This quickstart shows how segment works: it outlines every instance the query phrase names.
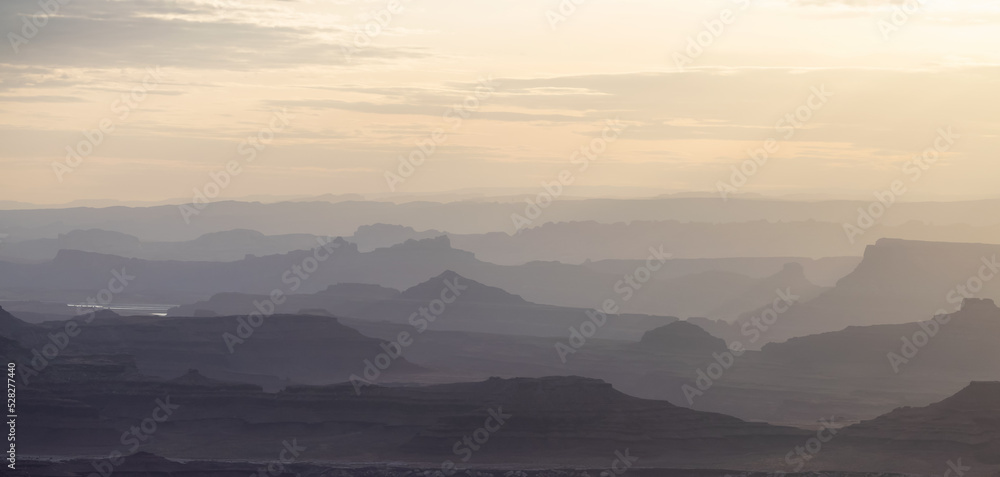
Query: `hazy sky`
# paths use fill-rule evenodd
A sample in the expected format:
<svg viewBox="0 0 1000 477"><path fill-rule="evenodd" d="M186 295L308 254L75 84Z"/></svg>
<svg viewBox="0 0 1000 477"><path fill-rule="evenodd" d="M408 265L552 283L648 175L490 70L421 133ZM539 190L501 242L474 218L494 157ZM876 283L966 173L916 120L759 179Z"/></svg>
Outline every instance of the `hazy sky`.
<svg viewBox="0 0 1000 477"><path fill-rule="evenodd" d="M789 0L694 1L656 0L579 0L574 12L556 18L560 1L410 0L387 1L309 0L270 1L52 0L59 11L43 16L38 1L2 0L0 16L0 200L55 202L89 198L152 200L189 196L233 160L242 170L220 194L220 199L262 194L391 193L384 174L440 127L445 135L435 151L394 192L399 194L474 188L537 187L569 168L577 186L613 186L666 192L715 190L748 155L773 137L778 150L740 190L767 193L862 192L883 188L904 175L902 164L934 144L940 127L960 136L911 188L912 196L997 196L1000 94L1000 5L988 0L929 0L892 20L893 6L885 1ZM570 163L573 152L600 136L608 119L628 126L585 171ZM250 163L245 139L270 125L280 128ZM445 114L471 96L484 78L492 78L494 92L480 88L477 109ZM809 119L798 128L776 130L776 122L797 110ZM91 153L54 172L54 161L66 165L67 146ZM360 34L378 11L385 28ZM821 87L834 94L823 104L809 98ZM710 46L684 51L699 34ZM85 137L102 123L113 132ZM691 60L678 68L678 52ZM287 127L274 113L286 110ZM121 98L135 88L137 99ZM149 94L138 94L145 79Z"/></svg>

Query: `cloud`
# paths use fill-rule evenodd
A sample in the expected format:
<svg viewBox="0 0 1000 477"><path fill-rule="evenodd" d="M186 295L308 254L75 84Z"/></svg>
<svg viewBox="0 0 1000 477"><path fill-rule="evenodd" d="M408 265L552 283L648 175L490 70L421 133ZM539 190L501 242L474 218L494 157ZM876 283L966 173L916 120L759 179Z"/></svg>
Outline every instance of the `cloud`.
<svg viewBox="0 0 1000 477"><path fill-rule="evenodd" d="M0 63L56 67L117 68L141 65L250 71L318 65L334 66L348 64L336 38L348 33L334 14L319 22L311 15L285 7L262 7L258 4L236 3L223 9L204 3L169 2L164 0L130 0L111 2L103 0L73 0L52 17L16 52L5 44L0 50ZM24 21L37 12L39 6L30 2L2 2L0 31L21 32ZM373 62L425 56L426 52L416 48L394 48L372 45L353 55L351 62Z"/></svg>
<svg viewBox="0 0 1000 477"><path fill-rule="evenodd" d="M46 95L20 96L0 95L0 102L12 102L35 103L63 103L86 102L78 97Z"/></svg>

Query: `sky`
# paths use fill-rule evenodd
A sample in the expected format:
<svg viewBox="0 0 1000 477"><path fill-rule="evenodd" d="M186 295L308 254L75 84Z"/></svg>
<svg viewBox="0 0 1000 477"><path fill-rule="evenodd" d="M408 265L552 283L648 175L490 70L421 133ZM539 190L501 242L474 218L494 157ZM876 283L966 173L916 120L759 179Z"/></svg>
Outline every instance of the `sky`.
<svg viewBox="0 0 1000 477"><path fill-rule="evenodd" d="M80 199L158 200L207 194L217 201L255 195L363 194L382 197L460 190L530 190L569 176L564 193L604 191L641 195L734 188L738 193L866 195L906 180L909 199L998 198L1000 134L1000 27L1000 4L984 0L929 0L904 3L875 0L532 0L284 0L3 0L0 9L0 200L55 204ZM770 148L765 159L750 152Z"/></svg>

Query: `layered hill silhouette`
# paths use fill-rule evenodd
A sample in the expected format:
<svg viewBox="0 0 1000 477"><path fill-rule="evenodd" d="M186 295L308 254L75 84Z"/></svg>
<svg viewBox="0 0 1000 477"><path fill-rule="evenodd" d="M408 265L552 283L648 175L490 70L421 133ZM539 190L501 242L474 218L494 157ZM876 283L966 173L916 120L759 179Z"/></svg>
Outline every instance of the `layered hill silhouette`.
<svg viewBox="0 0 1000 477"><path fill-rule="evenodd" d="M276 390L290 383L326 383L342 381L352 374L360 373L369 361L384 352L382 340L368 337L332 318L318 316L273 314L259 320L244 316L229 316L188 318L122 317L106 310L94 315L82 315L74 319L76 336L66 338L67 322L51 322L35 325L21 323L21 327L4 335L17 341L18 364L23 370L34 369L35 380L55 379L73 369L73 360L81 356L127 355L133 360L136 370L151 376L172 377L196 369L213 379L257 384ZM385 379L405 380L426 370L409 362L405 357L399 357L383 373ZM52 343L59 345L61 350L54 359L49 355Z"/></svg>
<svg viewBox="0 0 1000 477"><path fill-rule="evenodd" d="M724 412L746 418L775 421L802 413L803 417L823 409L851 421L860 418L867 419L902 405L923 405L945 397L970 382L1000 379L1000 354L995 345L995 338L1000 332L1000 309L990 300L969 299L960 311L928 321L892 325L856 326L840 331L790 339L786 342L768 344L760 351L750 351L735 359L732 368L693 404L696 408ZM667 366L649 366L661 379L647 382L636 380L631 386L619 381L624 389L634 394L668 399L674 402L687 402L679 383L695 384L698 378L692 371L680 372ZM706 359L695 368L703 371L715 359ZM748 343L747 336L729 343Z"/></svg>
<svg viewBox="0 0 1000 477"><path fill-rule="evenodd" d="M650 330L638 342L610 340L601 334L587 339L583 346L562 360L551 338L430 330L421 336L421 345L408 348L407 357L419 365L472 379L499 376L581 375L606 380L628 394L653 399L661 399L702 410L725 413L746 419L800 425L815 421L817 415L836 415L844 424L872 418L901 406L924 406L954 393L972 381L1000 380L1000 357L993 338L1000 333L1000 310L989 300L967 300L961 311L937 319L942 323L927 343L920 334L935 328L919 321L894 325L861 326L767 345L760 351L744 351L738 356L724 357L728 347L738 344L740 349L755 348L747 335L727 343L689 322L678 322ZM410 326L351 319L344 322L370 336L388 339ZM709 386L690 403L683 387ZM726 365L721 377L707 381L708 367ZM915 340L924 346L907 345ZM505 350L518 349L515 356Z"/></svg>
<svg viewBox="0 0 1000 477"><path fill-rule="evenodd" d="M650 347L614 339L639 340L643 333L673 320L668 318L635 317L635 321L613 320L564 364L552 346L569 338L568 326L578 326L586 317L581 310L527 304L507 292L445 274L414 289L407 300L402 292L370 285L337 285L325 291L340 298L326 299L321 295L289 296L284 305L328 311L328 303L354 305L349 325L388 342L401 331L415 331L410 318L447 288L444 279L451 278L474 290L475 301L449 303L441 318L429 324L419 346L408 348L406 359L432 371L419 373L424 377L389 376L390 380L441 382L447 377L528 376L576 374L605 379L634 395L686 403L682 385L694 383L698 371L713 362L721 342L707 335L694 336L692 326L667 327L663 342L685 345ZM717 385L693 404L696 408L726 413L745 418L797 423L826 408L851 419L868 418L901 405L925 404L951 393L968 381L996 379L1000 363L991 337L999 333L1000 314L989 301L966 300L963 311L947 316L929 345L919 347L915 359L904 341L930 327L918 313L905 324L860 326L768 345L762 351L746 353ZM345 362L351 365L327 369L306 361L289 375L279 363L253 368L237 352L236 375L219 374L229 365L206 365L227 352L221 334L236 331L236 316L169 320L109 316L107 323L114 323L78 343L89 346L90 340L98 340L87 352L102 353L130 346L144 370L162 376L178 374L190 368L200 368L211 376L275 386L284 378L299 382L327 382L358 371L366 355L378 354L377 341ZM302 316L282 322L274 331L285 334L280 342L248 340L246 346L293 346L296 340L318 340L334 320L328 316ZM169 369L154 369L157 354L168 352L141 341L112 344L110 336L127 337L131 330L162 329L180 363ZM242 303L250 309L234 316L253 312L253 300L264 301L264 296L227 295L230 305ZM727 337L753 350L750 334ZM57 325L51 324L35 333L37 344ZM265 330L283 317L275 315L260 330ZM759 332L761 344L770 328ZM112 336L111 330L122 327L126 330ZM511 356L508 349L519 349L517 356ZM903 358L889 360L890 352ZM207 354L196 350L215 347ZM199 304L190 311L205 310Z"/></svg>
<svg viewBox="0 0 1000 477"><path fill-rule="evenodd" d="M150 260L219 261L233 261L242 259L248 255L260 256L286 253L316 246L318 236L307 234L290 234L267 236L259 232L244 229L230 230L207 233L191 240L171 242L157 241L145 241L126 233L96 229L70 231L53 238L41 238L7 243L0 250L0 259L13 261L36 262L52 260L60 250L74 250Z"/></svg>
<svg viewBox="0 0 1000 477"><path fill-rule="evenodd" d="M931 203L901 202L852 243L842 225L855 222L860 201L805 202L757 198L663 197L645 200L559 200L528 229L506 232L520 197L393 204L333 196L280 203L219 202L184 220L176 206L0 210L0 356L18 368L18 455L55 456L24 461L23 475L90 474L81 457L103 455L122 446L122 431L145 423L154 407L170 412L151 439L136 447L116 474L165 472L214 475L273 460L287 438L310 450L288 473L327 475L337 466L337 475L432 475L438 463L459 459L466 445L480 471L514 477L507 469L576 477L584 469L606 469L611 460L637 456L636 475L743 475L810 472L828 476L953 475L996 477L1000 471L1000 307L999 222L993 212L998 201ZM152 311L172 306L167 316L142 315Z"/></svg>
<svg viewBox="0 0 1000 477"><path fill-rule="evenodd" d="M993 475L1000 467L1000 381L972 382L955 395L928 406L900 408L880 417L843 429L827 449L806 465L811 469L829 468L842 465L843 459L850 458L854 468L864 468L874 471L899 471L920 472L920 468L938 468L943 473L951 470L952 474L961 471L969 475ZM894 455L894 461L885 460L886 455Z"/></svg>
<svg viewBox="0 0 1000 477"><path fill-rule="evenodd" d="M643 221L604 223L592 221L549 223L521 231L513 235L501 232L469 235L449 234L456 247L474 252L481 259L500 264L516 264L536 260L556 260L568 263L580 263L586 260L615 259L634 259L636 250L642 250L649 244L662 244L678 258L702 259L740 257L805 257L812 258L861 256L866 246L881 238L898 238L927 241L1000 243L1000 227L993 225L980 227L930 224L922 222L911 222L895 225L877 224L854 240L848 240L843 230L843 222L805 220L801 221L772 221L764 220L724 223L697 220L693 221ZM425 238L428 233L412 231L409 238Z"/></svg>
<svg viewBox="0 0 1000 477"><path fill-rule="evenodd" d="M825 284L828 278L837 279L852 267L867 245L885 237L930 241L1000 243L1000 227L943 226L914 222L896 226L877 225L857 241L846 240L840 222L757 222L708 223L671 221L619 223L585 222L549 223L511 235L501 232L461 234L435 230L417 231L407 226L380 224L362 226L345 238L366 252L406 242L447 236L456 248L473 252L480 260L505 265L518 265L533 261L557 261L575 263L642 259L649 244L662 244L675 258L696 261L733 261L735 256L743 260L734 271L752 275L750 258L761 264L775 257L786 257L777 267L794 260L805 265L811 279ZM0 259L15 261L50 261L62 248L151 260L234 261L249 255L260 256L284 253L315 246L319 234L288 234L268 235L249 229L218 230L182 241L144 240L123 232L98 229L79 229L49 237L29 239L8 238L0 253ZM714 269L727 270L725 264Z"/></svg>
<svg viewBox="0 0 1000 477"><path fill-rule="evenodd" d="M605 447L642 456L646 462L690 467L716 462L739 463L747 452L774 453L808 436L808 431L772 426L678 407L666 402L637 399L614 390L609 383L578 377L552 377L533 379L493 379L477 382L418 387L364 387L359 394L351 384L320 387L292 387L273 395L203 379L141 380L126 379L68 383L43 383L30 389L31 400L23 406L22 417L38 418L36 427L25 433L21 447L25 453L62 455L89 452L103 445L116 445L115 427L143 417L150 407L165 399L178 408L141 450L172 458L268 459L273 449L275 435L295 434L296 444L311 450L313 459L335 462L386 460L417 462L453 458L455 444L480 427L492 415L490 445L476 453L476 463L605 465ZM66 414L72 409L76 416L70 420L42 419L41 412ZM57 440L43 438L69 425L77 430ZM60 396L61 402L44 399L54 394Z"/></svg>
<svg viewBox="0 0 1000 477"><path fill-rule="evenodd" d="M1000 381L978 381L971 384L956 394L938 402L925 407L912 407L900 408L878 418L860 423L850 428L847 433L852 437L870 439L932 441L945 438L974 446L986 446L982 451L990 451L995 464L1000 464L1000 457L995 452L1000 441Z"/></svg>
<svg viewBox="0 0 1000 477"><path fill-rule="evenodd" d="M274 429L285 428L303 438L329 439L345 458L410 459L433 454L436 445L453 443L495 405L529 422L511 427L510 441L501 438L484 462L567 463L597 453L592 435L617 436L611 441L646 451L650 462L666 466L728 465L735 469L786 469L787 452L816 432L745 424L738 419L681 408L668 403L631 398L594 379L572 377L500 380L419 388L341 385L289 387L275 397L240 381L271 387L285 378L295 382L319 381L362 371L351 355L382 352L377 339L367 338L327 317L274 315L231 355L211 351L211 342L232 318L126 318L104 312L26 389L31 411L47 415L26 438L42 452L89 452L117 436L107 427L137 419L141 403L168 392L173 399L185 398L191 417L179 421L147 450L173 457L206 457L207 438L237 443L224 458L255 458ZM746 352L693 407L728 410L735 415L766 417L829 414L840 426L854 422L842 413L899 406L899 400L932 402L968 386L969 381L996 380L998 356L993 338L1000 330L1000 310L989 300L967 300L962 311L949 316L927 344L898 372L884 356L903 344L902 339L926 328L917 323L860 327L768 345L761 352ZM920 413L903 409L847 429L808 467L866 471L913 470L955 451L988 470L994 442L994 386L976 387ZM592 341L564 365L568 375L579 371L608 378L620 390L649 397L659 392L650 383L669 384L670 401L681 405L680 385L694 382L694 375L727 346L692 324L680 322L648 331L639 342ZM396 362L379 382L474 379L477 366L500 359L511 374L534 374L533 345L551 354L551 339L508 336L506 345L485 347L476 342L496 334L429 331L427 341L406 350L405 361ZM24 355L61 324L23 325L12 353ZM462 362L465 370L458 374L433 375L436 362ZM203 431L216 412L233 422ZM478 294L487 303L510 302L509 295ZM505 350L521 348L525 366ZM262 380L280 360L283 372ZM294 423L324 421L319 429ZM42 437L64 431L60 441ZM397 430L386 435L387 418ZM447 346L465 346L467 355ZM443 356L438 360L424 358L434 352ZM255 425L242 422L256 415ZM409 326L371 323L375 326Z"/></svg>
<svg viewBox="0 0 1000 477"><path fill-rule="evenodd" d="M376 322L383 321L426 329L538 336L562 337L568 334L568 329L588 320L587 309L534 304L506 291L471 280L450 270L401 292L374 285L350 284L333 285L323 292L306 295L289 295L275 308L282 313L310 313L353 318ZM209 300L170 309L168 316L212 316L248 313L254 309L254 303L268 300L268 296L227 293L215 295ZM611 319L602 331L602 336L614 339L637 339L648 330L678 320L673 317L627 314L620 314Z"/></svg>
<svg viewBox="0 0 1000 477"><path fill-rule="evenodd" d="M1000 245L908 241L893 239L883 239L867 248L863 260L854 271L839 281L836 286L807 301L795 305L780 317L777 324L763 336L766 342L783 341L792 337L838 330L854 325L888 324L927 320L938 314L946 314L959 310L964 300L971 298L1000 299Z"/></svg>
<svg viewBox="0 0 1000 477"><path fill-rule="evenodd" d="M365 201L328 202L324 201L271 203L224 201L211 203L195 217L186 221L176 205L141 207L68 208L0 211L0 222L12 240L54 238L55 234L94 228L129 234L145 241L176 241L191 240L207 233L239 229L257 230L267 235L277 235L292 232L328 236L349 236L361 226L379 223L407 226L419 230L439 230L457 234L480 234L512 229L511 213L523 213L524 201L519 197L508 202L491 201L415 202L400 203ZM732 199L724 202L717 197L666 197L643 199L595 199L556 201L545 212L545 222L568 222L591 221L607 224L641 221L666 221L720 223L756 221L787 222L816 221L839 225L832 235L847 239L839 224L856 222L858 207L867 207L872 200L799 201L775 199ZM994 212L1000 200L981 200L932 203L906 202L895 204L891 216L882 220L883 225L894 226L916 221L939 225L997 226Z"/></svg>
<svg viewBox="0 0 1000 477"><path fill-rule="evenodd" d="M271 459L275 435L294 434L296 447L311 450L313 458L330 462L386 461L405 462L453 459L462 440L486 425L490 430L488 442L475 451L476 463L529 466L602 465L608 446L622 455L639 457L644 467L689 468L721 467L774 472L798 470L792 456L818 434L816 430L772 426L679 407L666 402L633 398L598 380L576 377L517 378L417 387L292 386L274 395L205 378L190 370L178 378L163 380L110 375L103 379L40 383L27 389L21 413L35 424L25 432L19 448L28 453L53 455L86 454L117 443L117 428L146 418L151 406L171 407L169 419L141 449L167 458ZM900 409L871 421L843 429L833 417L825 423L823 451L803 462L808 470L832 464L843 471L864 472L919 472L918 467L938 465L961 457L973 470L969 475L988 475L1000 468L990 452L1000 439L996 420L998 383L975 383L951 398L922 409Z"/></svg>
<svg viewBox="0 0 1000 477"><path fill-rule="evenodd" d="M938 313L949 313L959 308L963 300L972 297L1000 298L1000 280L982 279L991 276L1000 276L995 259L1000 245L923 242L885 239L869 247L864 258L857 268L828 290L818 287L805 279L802 267L790 264L772 276L755 280L730 272L707 272L648 282L645 290L638 290L626 305L637 311L684 317L706 316L716 320L735 319L733 326L702 320L697 322L716 335L730 340L741 336L748 321L761 317L779 296L794 295L796 302L760 335L760 344L783 341L793 337L838 330L854 325L893 324L929 319ZM537 263L516 267L490 265L468 260L441 260L456 264L455 270L467 277L490 276L489 283L521 296L531 302L567 304L588 302L581 291L600 291L598 280L615 276L580 273L580 266L549 263ZM407 255L409 249L435 250L439 258L456 257L463 253L450 248L444 238L415 242L373 252L383 255ZM553 283L576 286L554 290Z"/></svg>
<svg viewBox="0 0 1000 477"><path fill-rule="evenodd" d="M50 290L62 290L66 297L81 301L107 287L115 272L135 277L117 298L122 301L154 298L159 303L191 303L224 292L270 294L274 289L289 293L316 293L336 284L353 283L374 284L399 290L411 287L450 270L470 279L498 287L533 303L582 308L601 307L606 300L613 299L623 312L678 316L708 316L723 303L745 300L760 291L757 283L768 278L755 279L733 272L707 272L661 279L651 269L645 268L646 276L638 271L647 261L626 273L601 272L584 265L572 265L555 262L535 262L518 266L502 266L478 260L472 253L453 248L447 236L419 241L411 241L366 253L359 252L357 246L338 238L324 247L261 257L250 257L232 262L151 261L62 249L52 262L33 264L0 262L0 286L16 289L23 299L38 299L51 295ZM653 247L649 252L652 266L669 263L669 255L661 248ZM818 288L800 276L796 281L804 287ZM763 296L757 306L769 303L772 298Z"/></svg>

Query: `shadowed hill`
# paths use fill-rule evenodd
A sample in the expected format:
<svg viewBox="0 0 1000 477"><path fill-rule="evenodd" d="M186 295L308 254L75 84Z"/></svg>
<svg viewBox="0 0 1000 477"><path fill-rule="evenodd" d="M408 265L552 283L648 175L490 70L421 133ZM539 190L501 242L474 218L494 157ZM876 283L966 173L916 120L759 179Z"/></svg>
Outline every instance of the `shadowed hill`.
<svg viewBox="0 0 1000 477"><path fill-rule="evenodd" d="M361 372L369 360L384 352L381 340L367 337L329 317L279 314L271 315L258 322L245 316L232 316L189 318L122 317L109 313L100 313L89 322L77 317L77 335L65 341L57 359L45 360L54 364L85 356L116 354L130 356L139 372L168 379L198 368L199 374L187 376L193 379L203 374L213 379L235 382L249 382L275 390L289 383L326 383L343 381L352 374ZM64 332L65 322L50 322L33 326L32 332L21 335L21 347L40 349L49 344L52 335ZM384 373L386 379L402 379L425 370L400 357ZM46 366L38 370L43 379L57 367ZM22 367L35 362L24 361Z"/></svg>
<svg viewBox="0 0 1000 477"><path fill-rule="evenodd" d="M713 351L723 351L727 349L727 344L725 340L713 336L698 326L684 321L680 321L646 332L638 344L645 349L669 351L673 352L692 351L707 355Z"/></svg>
<svg viewBox="0 0 1000 477"><path fill-rule="evenodd" d="M446 289L456 288L463 303L478 303L504 305L528 305L529 303L519 296L507 292L499 288L485 285L476 281L467 279L448 269L441 274L422 283L405 290L400 297L407 300L422 301L429 301L440 298L442 292Z"/></svg>
<svg viewBox="0 0 1000 477"><path fill-rule="evenodd" d="M452 271L448 271L401 292L373 285L353 284L337 284L320 293L305 295L288 295L275 309L280 313L296 313L305 309L311 314L347 317L373 322L388 322L406 325L410 331L426 329L494 333L509 335L562 337L568 334L568 329L588 320L587 309L541 305L528 302L518 296L464 277ZM168 316L212 316L248 313L255 309L254 303L269 301L265 295L217 294L209 300L170 309ZM620 314L602 328L602 336L607 338L636 340L646 331L678 320L673 317L630 314Z"/></svg>

